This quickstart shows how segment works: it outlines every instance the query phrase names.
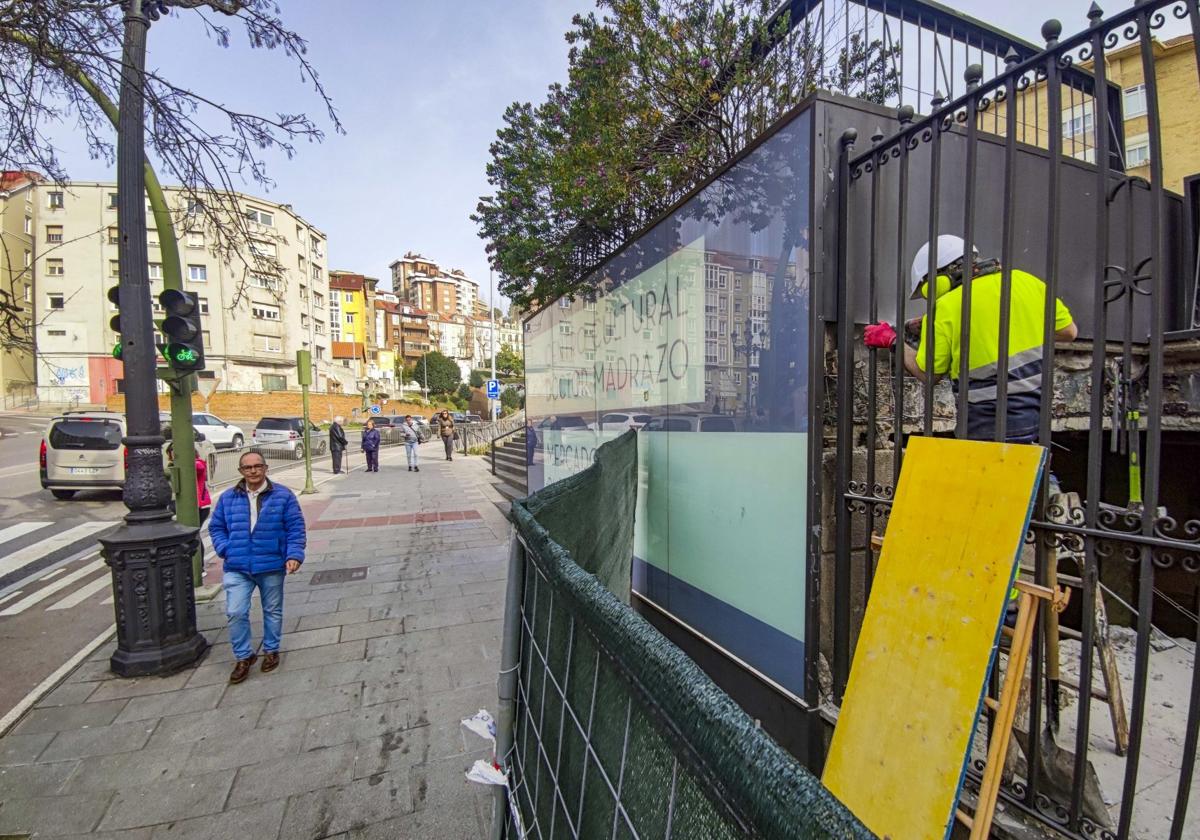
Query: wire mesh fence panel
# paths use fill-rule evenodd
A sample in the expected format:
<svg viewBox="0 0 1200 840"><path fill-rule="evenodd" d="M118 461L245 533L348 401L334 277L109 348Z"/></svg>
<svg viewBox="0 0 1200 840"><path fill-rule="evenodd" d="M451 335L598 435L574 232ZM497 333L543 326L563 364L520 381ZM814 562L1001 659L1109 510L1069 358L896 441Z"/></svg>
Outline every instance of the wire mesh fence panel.
<svg viewBox="0 0 1200 840"><path fill-rule="evenodd" d="M523 565L521 591L510 591L510 619L518 625L511 668L517 679L510 748L500 747L511 793L505 823L508 837L553 838L865 838L874 836L806 770L767 735L681 651L576 562L530 512L537 509L549 522L570 523L570 518L549 516L548 505L573 502L586 496L580 484L607 482L608 492L636 492L636 483L610 479L622 468L636 472L636 459L616 446L637 448L631 433L600 448L594 466L513 506L519 544L513 562ZM579 517L605 516L607 506L575 506ZM557 537L570 544L569 524L559 524Z"/></svg>

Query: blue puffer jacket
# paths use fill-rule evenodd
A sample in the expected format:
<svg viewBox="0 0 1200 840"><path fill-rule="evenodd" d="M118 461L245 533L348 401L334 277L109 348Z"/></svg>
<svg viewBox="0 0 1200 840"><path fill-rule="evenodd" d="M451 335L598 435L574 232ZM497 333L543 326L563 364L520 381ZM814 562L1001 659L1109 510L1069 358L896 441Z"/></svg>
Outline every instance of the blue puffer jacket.
<svg viewBox="0 0 1200 840"><path fill-rule="evenodd" d="M297 499L290 489L269 482L257 499L259 510L255 529L251 534L249 499L243 481L221 494L208 524L215 552L224 562L225 570L253 574L282 571L290 558L302 562L305 558L306 536L304 517Z"/></svg>

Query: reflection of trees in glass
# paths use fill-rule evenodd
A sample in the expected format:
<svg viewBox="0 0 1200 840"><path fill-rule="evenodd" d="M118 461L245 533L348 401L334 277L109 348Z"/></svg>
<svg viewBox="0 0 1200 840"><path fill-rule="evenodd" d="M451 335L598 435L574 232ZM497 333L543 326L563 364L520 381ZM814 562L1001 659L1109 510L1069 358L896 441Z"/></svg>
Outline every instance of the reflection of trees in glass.
<svg viewBox="0 0 1200 840"><path fill-rule="evenodd" d="M794 21L768 0L672 0L599 0L603 15L576 16L566 40L571 44L568 83L551 87L547 100L537 107L516 102L504 114L505 123L492 146L488 175L494 194L481 200L474 218L501 275L501 292L522 305L586 288L580 266L594 265L704 177L722 167L775 120L815 88L826 88L881 102L898 90L894 49L856 33L847 38L825 30L810 19Z"/></svg>

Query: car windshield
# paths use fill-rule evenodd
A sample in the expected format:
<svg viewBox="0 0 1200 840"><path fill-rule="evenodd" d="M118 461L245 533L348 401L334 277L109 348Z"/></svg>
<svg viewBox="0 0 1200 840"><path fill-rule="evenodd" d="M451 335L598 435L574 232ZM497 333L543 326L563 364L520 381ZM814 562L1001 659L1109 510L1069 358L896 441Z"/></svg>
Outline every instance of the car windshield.
<svg viewBox="0 0 1200 840"><path fill-rule="evenodd" d="M606 414L601 419L601 423L624 423L629 419L627 414Z"/></svg>
<svg viewBox="0 0 1200 840"><path fill-rule="evenodd" d="M53 425L49 434L49 445L55 449L106 450L114 450L120 447L122 435L120 425L110 421L64 420Z"/></svg>
<svg viewBox="0 0 1200 840"><path fill-rule="evenodd" d="M587 424L581 417L572 417L568 416L566 417L559 417L556 424L557 428L561 429L570 428L586 428Z"/></svg>
<svg viewBox="0 0 1200 840"><path fill-rule="evenodd" d="M262 418L257 425L258 430L292 430L297 425L295 420L284 418Z"/></svg>
<svg viewBox="0 0 1200 840"><path fill-rule="evenodd" d="M635 423L643 424L648 422L651 420L651 416L646 414L640 414L632 416Z"/></svg>
<svg viewBox="0 0 1200 840"><path fill-rule="evenodd" d="M733 419L729 417L717 417L713 418L705 418L700 422L700 432L731 432L736 431L735 425Z"/></svg>

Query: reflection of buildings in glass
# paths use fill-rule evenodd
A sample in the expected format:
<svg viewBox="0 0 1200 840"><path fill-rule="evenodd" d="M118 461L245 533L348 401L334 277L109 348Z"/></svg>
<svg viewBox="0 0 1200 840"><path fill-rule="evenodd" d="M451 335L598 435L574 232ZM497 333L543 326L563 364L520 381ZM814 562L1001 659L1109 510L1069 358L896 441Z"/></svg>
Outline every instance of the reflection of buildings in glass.
<svg viewBox="0 0 1200 840"><path fill-rule="evenodd" d="M705 255L705 311L704 316L705 402L714 413L751 415L757 407L759 372L762 353L770 349L769 322L770 303L778 261L718 251L707 251ZM788 282L795 281L795 264L789 263L786 268Z"/></svg>

